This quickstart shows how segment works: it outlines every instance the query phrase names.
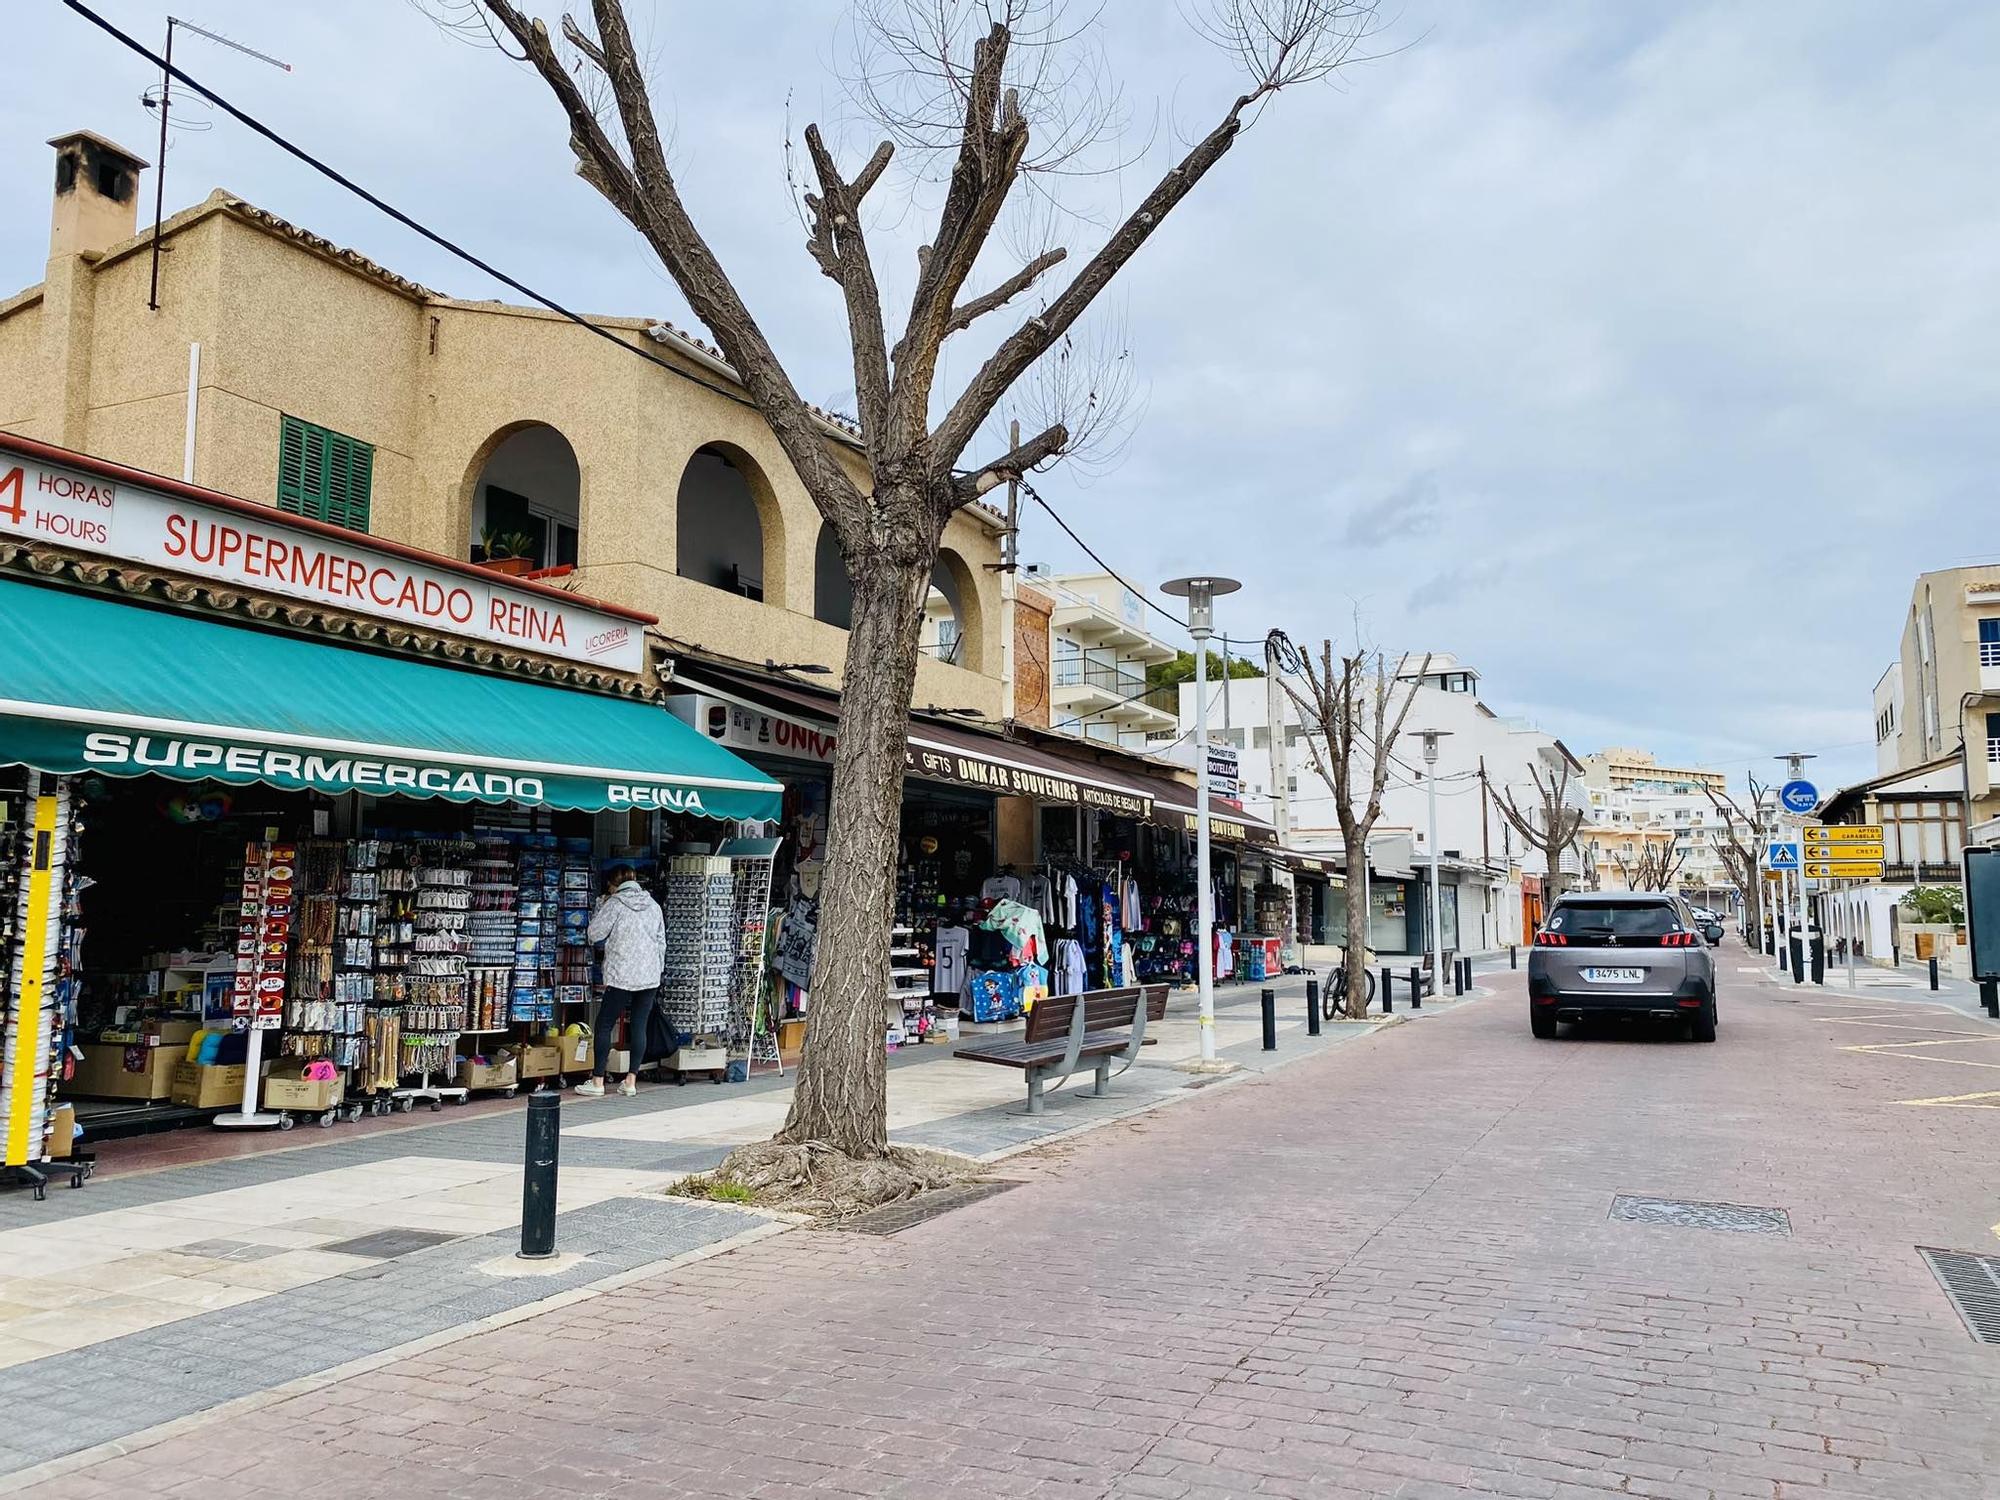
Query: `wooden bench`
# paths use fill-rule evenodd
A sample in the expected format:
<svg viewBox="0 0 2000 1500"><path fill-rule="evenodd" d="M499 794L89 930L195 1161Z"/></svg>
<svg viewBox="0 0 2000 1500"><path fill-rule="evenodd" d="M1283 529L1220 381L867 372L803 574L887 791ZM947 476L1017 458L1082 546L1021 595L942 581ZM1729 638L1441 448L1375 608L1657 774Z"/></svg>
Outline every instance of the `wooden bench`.
<svg viewBox="0 0 2000 1500"><path fill-rule="evenodd" d="M1168 987L1163 984L1094 991L1072 996L1050 996L1034 1002L1023 1035L960 1044L953 1052L956 1058L1022 1069L1027 1081L1027 1114L1044 1112L1044 1085L1052 1075L1060 1081L1088 1066L1095 1071L1094 1096L1106 1096L1113 1062L1129 1066L1146 1043L1146 1024L1164 1019Z"/></svg>

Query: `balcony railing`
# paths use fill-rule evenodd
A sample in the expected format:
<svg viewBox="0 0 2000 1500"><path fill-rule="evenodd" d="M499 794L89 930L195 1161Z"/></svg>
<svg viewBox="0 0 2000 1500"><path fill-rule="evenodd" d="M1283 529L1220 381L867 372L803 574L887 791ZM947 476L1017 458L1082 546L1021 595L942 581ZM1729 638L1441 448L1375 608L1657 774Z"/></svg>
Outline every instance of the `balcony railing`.
<svg viewBox="0 0 2000 1500"><path fill-rule="evenodd" d="M1144 674L1106 664L1070 659L1055 663L1053 681L1055 686L1066 687L1087 685L1101 689L1123 699L1136 699L1147 691Z"/></svg>
<svg viewBox="0 0 2000 1500"><path fill-rule="evenodd" d="M2000 666L2000 641L1980 641L1979 646L1979 662L1982 667L1993 667Z"/></svg>
<svg viewBox="0 0 2000 1500"><path fill-rule="evenodd" d="M2000 736L1988 736L1986 757L1989 763L2000 764Z"/></svg>

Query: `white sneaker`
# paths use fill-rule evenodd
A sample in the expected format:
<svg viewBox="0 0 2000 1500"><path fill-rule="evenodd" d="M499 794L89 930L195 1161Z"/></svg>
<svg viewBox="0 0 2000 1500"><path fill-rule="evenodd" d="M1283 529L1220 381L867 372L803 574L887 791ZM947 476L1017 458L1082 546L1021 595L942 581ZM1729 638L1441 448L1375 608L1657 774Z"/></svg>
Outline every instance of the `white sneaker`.
<svg viewBox="0 0 2000 1500"><path fill-rule="evenodd" d="M618 1086L617 1092L622 1096L629 1097L635 1096L637 1092L636 1079L628 1075Z"/></svg>
<svg viewBox="0 0 2000 1500"><path fill-rule="evenodd" d="M606 1092L603 1083L595 1078L591 1078L575 1086L574 1091L577 1095L584 1097L603 1097Z"/></svg>

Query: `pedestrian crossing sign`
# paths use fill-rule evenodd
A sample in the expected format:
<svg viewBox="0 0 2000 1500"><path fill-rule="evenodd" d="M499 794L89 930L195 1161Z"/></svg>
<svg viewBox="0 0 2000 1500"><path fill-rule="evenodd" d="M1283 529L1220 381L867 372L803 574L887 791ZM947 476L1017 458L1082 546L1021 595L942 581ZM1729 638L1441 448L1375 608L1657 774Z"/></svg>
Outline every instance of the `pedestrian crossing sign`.
<svg viewBox="0 0 2000 1500"><path fill-rule="evenodd" d="M1800 863L1800 850L1797 842L1773 842L1768 845L1768 850L1766 863L1768 868L1775 871L1798 871Z"/></svg>

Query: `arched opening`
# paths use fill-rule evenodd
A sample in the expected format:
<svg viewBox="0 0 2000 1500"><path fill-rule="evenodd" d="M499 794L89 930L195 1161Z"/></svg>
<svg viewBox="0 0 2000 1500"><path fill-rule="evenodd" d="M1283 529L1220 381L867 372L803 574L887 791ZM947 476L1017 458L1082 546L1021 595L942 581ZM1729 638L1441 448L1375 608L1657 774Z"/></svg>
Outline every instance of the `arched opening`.
<svg viewBox="0 0 2000 1500"><path fill-rule="evenodd" d="M580 477L578 461L569 441L554 427L533 422L510 431L491 447L474 480L469 529L469 559L478 563L505 557L526 560L535 569L574 566L578 559L580 520Z"/></svg>
<svg viewBox="0 0 2000 1500"><path fill-rule="evenodd" d="M822 523L816 546L814 574L814 618L842 629L851 629L853 603L851 583L832 528Z"/></svg>
<svg viewBox="0 0 2000 1500"><path fill-rule="evenodd" d="M783 542L775 497L754 462L734 448L711 443L695 451L682 475L677 498L677 572L684 578L762 602L767 589L766 560L783 558ZM773 602L783 603L781 595L774 595Z"/></svg>
<svg viewBox="0 0 2000 1500"><path fill-rule="evenodd" d="M940 550L926 602L920 650L935 660L976 670L981 670L979 603L973 578L964 561L948 548Z"/></svg>

